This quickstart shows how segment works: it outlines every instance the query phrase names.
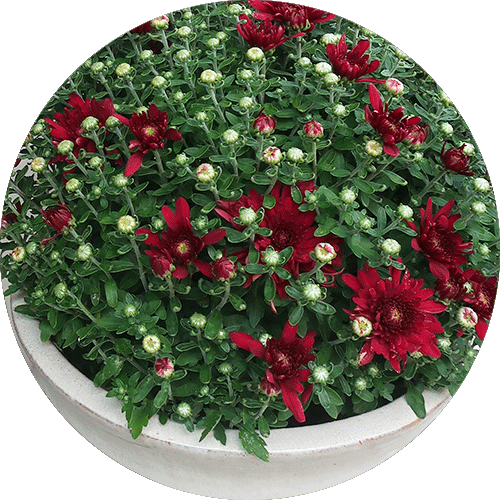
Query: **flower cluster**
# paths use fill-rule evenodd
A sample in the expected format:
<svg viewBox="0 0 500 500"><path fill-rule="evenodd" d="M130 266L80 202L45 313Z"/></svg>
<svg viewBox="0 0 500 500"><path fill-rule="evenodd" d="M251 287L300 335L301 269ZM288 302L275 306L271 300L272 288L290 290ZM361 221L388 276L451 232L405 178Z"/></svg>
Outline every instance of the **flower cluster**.
<svg viewBox="0 0 500 500"><path fill-rule="evenodd" d="M284 2L249 0L247 4L222 2L160 16L131 30L91 57L62 85L35 122L14 166L2 216L2 274L11 284L6 293L24 292L24 311L40 319L42 340L54 342L96 384L120 400L134 438L154 415L164 424L169 419L225 442L225 429L237 427L244 449L267 461L265 439L273 428L332 420L370 411L403 394L417 415L425 415L422 390L446 388L453 394L463 381L486 334L496 297L500 247L495 201L482 156L458 112L426 73L387 41L342 18L317 9Z"/></svg>

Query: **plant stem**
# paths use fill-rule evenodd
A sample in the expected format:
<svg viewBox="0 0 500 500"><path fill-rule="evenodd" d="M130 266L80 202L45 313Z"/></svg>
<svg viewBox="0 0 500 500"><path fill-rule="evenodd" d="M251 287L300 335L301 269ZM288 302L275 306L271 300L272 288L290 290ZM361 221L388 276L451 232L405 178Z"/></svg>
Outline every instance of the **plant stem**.
<svg viewBox="0 0 500 500"><path fill-rule="evenodd" d="M148 283L145 274L144 269L141 262L141 254L133 235L129 238L135 254L138 265L139 274L141 282L145 292L147 293L149 289Z"/></svg>

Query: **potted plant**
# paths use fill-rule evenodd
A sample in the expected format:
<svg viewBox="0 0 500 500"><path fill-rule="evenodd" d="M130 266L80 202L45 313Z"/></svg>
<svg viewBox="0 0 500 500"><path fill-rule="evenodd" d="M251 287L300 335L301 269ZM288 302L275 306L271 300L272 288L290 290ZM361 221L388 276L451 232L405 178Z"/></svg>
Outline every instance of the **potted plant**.
<svg viewBox="0 0 500 500"><path fill-rule="evenodd" d="M456 207L472 193L487 190L486 173L477 149L473 163L463 150L471 148L441 138L466 129L451 107L432 101L458 123L425 123L411 114L420 109L415 96L398 96L400 82L370 75L378 70L376 37L372 41L370 60L363 59L368 41L357 44L358 67L345 67L346 38L333 33L336 21L324 14L317 25L273 40L274 55L251 49L245 75L238 74L239 84L219 76L217 71L200 68L199 80L193 81L184 60L193 32L186 14L175 32L160 29L146 40L161 43L175 59L178 76L193 94L205 88L209 106L204 98L188 100L184 91L169 91L180 107L198 114L175 121L158 107L168 79L151 71L154 49L138 50L144 38L131 36L126 50L121 39L106 49L116 75L103 77L107 67L97 61L81 69L113 95L114 85L135 104L86 99L67 89L68 109L54 112L43 127L38 122L26 149L42 148L29 160L44 202L34 223L40 240L25 238L5 260L11 283L36 277L38 289L32 288L38 312L47 307L41 326L44 337L61 336L61 346L75 347L78 339L88 338L103 362L93 376L99 384L115 379L110 393L123 397L133 435L137 435L150 414L158 410L192 428L199 421L210 431L223 422L219 410L191 420L200 401L174 401L193 390L195 384L209 385L216 366L219 388L227 385L226 397L244 400L249 410L236 416L246 450L267 458L260 436L248 425L249 419L264 436L269 413L305 420L304 408L322 407L335 420L350 406L352 414L371 409L400 386L414 410L423 417L421 390L426 385L458 387L469 366L462 364L471 345L480 344L494 299L495 265L491 256L471 252L470 240L487 241L488 227L496 224L492 198L483 195L466 215L479 222L471 235L465 225L460 232ZM272 67L283 44L294 45L299 56L293 65L293 89L317 115L301 116L279 91L287 85L274 77L275 88L261 90L271 79ZM6 214L7 234L20 236L26 212L12 201ZM238 28L242 38L254 40L262 26L231 8L246 23ZM133 49L143 65L137 81L134 67L113 53L123 49L127 54ZM197 127L207 133L205 146L180 145L193 132L190 127ZM58 278L47 299L40 280L48 271ZM414 336L402 342L401 315L414 326ZM263 322L268 330L276 322L271 338L260 343L256 330ZM243 396L252 384L266 394L255 398L259 407ZM244 90L250 80L251 96L230 94L235 100L221 98L234 89ZM464 328L459 337L445 334L457 318ZM444 254L435 244L436 230L450 244ZM76 308L84 321L66 322L63 315ZM143 96L151 97L151 104L140 112L124 113L142 103ZM130 364L140 375L128 385L123 382ZM388 109L382 98L405 105L406 111ZM180 313L205 301L205 307L179 319ZM418 186L411 203L423 211L400 202ZM329 85L315 93L307 88L309 76L315 85ZM447 296L453 273L458 296ZM66 271L76 285L75 289L59 278ZM256 4L267 32L267 10ZM48 187L59 193L60 200L47 200ZM107 231L98 232L88 217L93 216ZM79 129L73 142L67 137L86 120L84 133ZM458 379L445 379L457 366L462 370ZM404 258L411 250L418 261L405 265ZM112 345L112 355L99 345L102 338ZM23 181L11 186L22 199ZM50 142L56 142L57 154L48 158ZM344 82L334 77L327 66L334 66ZM259 374L242 351L250 351ZM438 346L437 338L449 340L451 345ZM264 68L267 80L254 79ZM145 87L140 76L156 82ZM167 204L157 202L175 192ZM439 166L426 162L426 152ZM216 338L223 328L228 339ZM441 198L443 188L454 195ZM246 110L245 96L254 101ZM387 123L398 134L387 134ZM319 332L334 332L320 340ZM252 380L240 381L253 370ZM74 155L75 142L83 148ZM61 184L53 184L58 171ZM55 232L42 235L49 226ZM160 319L168 328L156 326ZM190 217L194 207L199 217Z"/></svg>

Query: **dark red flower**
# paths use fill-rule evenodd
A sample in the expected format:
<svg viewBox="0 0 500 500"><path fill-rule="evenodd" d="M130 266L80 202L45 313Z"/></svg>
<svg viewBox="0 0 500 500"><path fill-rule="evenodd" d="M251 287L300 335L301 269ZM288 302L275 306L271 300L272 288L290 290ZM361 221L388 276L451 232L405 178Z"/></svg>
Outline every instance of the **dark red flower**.
<svg viewBox="0 0 500 500"><path fill-rule="evenodd" d="M266 52L279 46L289 39L305 35L305 33L301 32L288 37L284 37L285 33L285 26L273 24L270 20L261 21L258 27L247 15L243 14L239 16L240 21L244 20L246 22L237 25L237 28L240 34L247 42L252 47L258 47Z"/></svg>
<svg viewBox="0 0 500 500"><path fill-rule="evenodd" d="M58 206L51 209L41 210L43 219L47 225L56 231L55 235L42 241L42 245L44 245L51 240L62 234L65 229L69 228L73 221L74 220L73 215L69 208L66 204L62 204L59 200Z"/></svg>
<svg viewBox="0 0 500 500"><path fill-rule="evenodd" d="M235 276L237 268L236 264L226 256L226 249L224 249L222 257L217 259L212 262L212 269L214 278L222 281L227 280Z"/></svg>
<svg viewBox="0 0 500 500"><path fill-rule="evenodd" d="M403 272L391 266L390 271L391 279L382 280L376 269L366 265L364 271L358 271L357 278L349 274L343 274L343 280L347 286L354 290L353 300L356 305L354 311L345 310L352 320L359 317L363 317L372 323L372 331L366 338L366 342L361 349L358 362L360 366L368 364L376 354L382 355L391 365L397 373L401 373L401 362L405 366L408 353L418 352L424 355L439 358L440 354L435 335L443 332L444 328L434 315L446 310L446 305L433 300L434 291L423 287L423 280L410 279L409 270Z"/></svg>
<svg viewBox="0 0 500 500"><path fill-rule="evenodd" d="M464 276L468 283L472 284L472 293L468 296L464 298L464 301L471 306L478 316L478 322L476 325L476 333L480 340L484 340L488 326L488 322L491 318L495 301L497 291L498 277L492 277L488 278L482 275L481 271L468 269L464 272Z"/></svg>
<svg viewBox="0 0 500 500"><path fill-rule="evenodd" d="M444 279L437 277L434 287L436 294L443 300L463 301L466 297L470 295L466 287L467 280L466 276L462 270L458 268L448 268L449 275L448 278Z"/></svg>
<svg viewBox="0 0 500 500"><path fill-rule="evenodd" d="M150 257L150 262L151 268L155 274L161 278L164 278L171 275L175 269L172 259L169 254L166 248L160 248L158 249L152 247L144 253Z"/></svg>
<svg viewBox="0 0 500 500"><path fill-rule="evenodd" d="M6 213L3 210L2 214L0 230L2 231L6 229L9 225L14 223L18 221L17 214L15 213ZM22 208L21 202L16 202L15 207L16 211L19 213L21 212Z"/></svg>
<svg viewBox="0 0 500 500"><path fill-rule="evenodd" d="M445 168L457 174L460 174L466 176L472 176L475 174L470 171L469 158L463 151L465 147L465 144L458 148L450 148L445 153L445 148L448 141L446 141L443 145L441 153L441 159Z"/></svg>
<svg viewBox="0 0 500 500"><path fill-rule="evenodd" d="M292 326L287 322L280 339L270 338L265 346L246 333L233 331L230 335L232 342L241 348L250 352L260 359L265 359L269 367L266 372L266 376L261 383L262 389L269 395L278 393L280 389L285 404L292 412L296 420L301 423L305 422L305 418L303 406L311 392L310 385L305 390L302 382L306 382L310 374L310 370L304 367L311 361L315 361L315 356L311 352L314 342L315 332L307 332L304 338L297 336L298 326ZM302 401L297 395L303 393Z"/></svg>
<svg viewBox="0 0 500 500"><path fill-rule="evenodd" d="M365 75L372 73L378 69L380 65L380 61L376 60L369 62L369 55L365 54L371 43L367 40L360 40L352 50L348 51L349 48L345 40L346 35L342 34L340 41L336 44L327 44L326 51L329 59L337 75L351 81L361 82L384 83L385 80L370 78L361 78Z"/></svg>
<svg viewBox="0 0 500 500"><path fill-rule="evenodd" d="M275 132L276 124L276 120L264 113L262 109L253 124L254 131L259 135L269 135Z"/></svg>
<svg viewBox="0 0 500 500"><path fill-rule="evenodd" d="M176 210L175 214L168 206L162 206L162 213L168 227L166 231L159 235L145 228L138 229L135 234L148 234L148 238L143 242L152 248L145 252L151 257L153 271L160 276L165 276L165 271L170 272L169 261L175 265L175 269L172 273L173 277L181 279L187 277L188 273L187 265L192 262L205 276L212 277L211 265L198 259L198 255L206 245L212 245L220 241L225 235L226 229L217 229L200 238L193 233L190 218L190 208L185 198L178 198L176 202Z"/></svg>
<svg viewBox="0 0 500 500"><path fill-rule="evenodd" d="M420 147L424 143L428 137L429 133L429 124L421 125L415 123L411 125L406 125L406 129L408 134L405 140L408 144L416 148Z"/></svg>
<svg viewBox="0 0 500 500"><path fill-rule="evenodd" d="M115 111L113 103L109 97L103 101L98 101L94 98L84 100L78 95L74 93L69 96L68 101L71 107L65 107L64 113L55 113L53 119L47 118L45 120L51 128L50 135L54 140L52 144L57 145L64 140L69 140L79 149L83 149L88 152L96 152L96 146L93 140L82 135L81 123L88 117L93 117L98 119L100 127L104 126L107 119L112 115L124 123L126 119ZM73 162L68 160L66 155L59 154L50 161L64 161Z"/></svg>
<svg viewBox="0 0 500 500"><path fill-rule="evenodd" d="M429 266L432 274L441 280L447 281L450 276L449 269L458 267L467 262L465 255L471 252L472 243L464 243L460 234L454 230L454 225L457 220L461 218L460 214L449 216L456 200L451 200L433 216L432 198L428 198L426 209L420 209L421 216L420 231L413 222L407 221L408 226L416 232L417 236L412 239L412 247L417 251L422 252L429 262Z"/></svg>
<svg viewBox="0 0 500 500"><path fill-rule="evenodd" d="M256 212L262 207L264 196L257 193L253 188L249 190L249 194L241 196L237 201L217 201L217 207L213 210L220 216L230 223L235 228L241 231L247 226L239 225L234 222L234 217L239 217L241 209L250 208L255 212Z"/></svg>
<svg viewBox="0 0 500 500"><path fill-rule="evenodd" d="M165 112L161 112L155 104L151 104L147 112L133 113L132 118L124 122L136 137L136 139L129 142L129 149L140 148L131 155L125 167L124 175L128 177L134 174L141 166L144 156L148 153L150 149L160 149L164 147L164 140L178 141L182 140L181 134L175 129L171 128L167 128L168 122L168 114Z"/></svg>
<svg viewBox="0 0 500 500"><path fill-rule="evenodd" d="M365 108L365 117L369 124L380 134L384 144L383 151L390 156L394 157L399 155L399 149L395 144L401 142L406 139L411 129L414 125L418 125L421 121L420 117L406 118L403 113L404 108L400 107L388 113L388 103L384 104L376 87L372 83L369 86L369 96L373 112L368 105Z"/></svg>
<svg viewBox="0 0 500 500"><path fill-rule="evenodd" d="M249 4L259 12L252 13L255 18L261 20L269 20L287 24L294 29L299 30L312 31L315 27L314 23L322 23L327 22L335 18L335 15L315 8L285 2L268 0L269 1L253 0L249 0Z"/></svg>

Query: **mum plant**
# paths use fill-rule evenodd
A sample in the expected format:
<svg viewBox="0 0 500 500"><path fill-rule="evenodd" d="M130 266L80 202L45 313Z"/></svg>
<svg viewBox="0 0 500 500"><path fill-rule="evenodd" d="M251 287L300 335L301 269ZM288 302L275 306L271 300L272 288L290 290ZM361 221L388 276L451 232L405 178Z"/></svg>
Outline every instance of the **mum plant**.
<svg viewBox="0 0 500 500"><path fill-rule="evenodd" d="M49 101L23 144L9 184L2 220L2 275L10 282L6 295L22 290L26 302L18 311L39 318L42 342L52 341L74 365L121 403L134 439L155 414L163 424L170 419L224 442L227 428L237 428L244 449L266 461L265 439L274 428L333 420L367 412L403 395L418 417L425 418L423 388L447 388L453 395L469 370L486 334L497 290L499 235L495 202L483 159L458 111L429 75L391 43L345 19L316 9L281 2L249 0L248 4L220 2L161 16L131 30L95 54L72 74Z"/></svg>

